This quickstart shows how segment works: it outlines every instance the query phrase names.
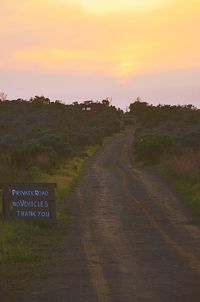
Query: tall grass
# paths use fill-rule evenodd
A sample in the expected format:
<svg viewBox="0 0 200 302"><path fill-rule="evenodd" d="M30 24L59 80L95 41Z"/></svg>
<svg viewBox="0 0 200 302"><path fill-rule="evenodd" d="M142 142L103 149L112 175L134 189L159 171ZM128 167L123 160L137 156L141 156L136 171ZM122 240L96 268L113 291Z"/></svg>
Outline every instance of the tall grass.
<svg viewBox="0 0 200 302"><path fill-rule="evenodd" d="M200 151L188 150L186 150L186 151L179 155L175 155L170 157L167 161L169 171L175 175L186 179L190 181L195 181L199 180L200 176Z"/></svg>
<svg viewBox="0 0 200 302"><path fill-rule="evenodd" d="M15 223L13 222L9 222L5 223L0 223L0 264L5 263L15 263L31 261L35 261L41 259L41 254L42 250L47 246L48 238L43 241L43 237L48 235L46 228L36 224L26 224L22 222Z"/></svg>
<svg viewBox="0 0 200 302"><path fill-rule="evenodd" d="M195 214L200 217L200 150L189 150L187 149L182 151L182 154L178 155L172 155L166 159L161 160L161 161L156 167L156 171L164 177L180 195L185 201L187 203L191 206Z"/></svg>

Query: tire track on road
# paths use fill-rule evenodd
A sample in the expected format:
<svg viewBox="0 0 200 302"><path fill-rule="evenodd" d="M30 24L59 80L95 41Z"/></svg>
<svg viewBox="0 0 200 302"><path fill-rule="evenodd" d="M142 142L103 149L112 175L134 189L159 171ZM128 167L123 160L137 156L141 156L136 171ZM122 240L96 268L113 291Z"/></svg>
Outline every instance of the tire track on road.
<svg viewBox="0 0 200 302"><path fill-rule="evenodd" d="M98 254L98 253L94 243L93 245L93 240L91 232L89 218L88 219L85 215L81 218L83 218L82 225L82 241L87 260L92 282L94 287L96 291L98 302L112 302L110 291L103 269L101 261L101 259ZM82 195L80 188L78 188L77 193L80 203L80 204L83 209L84 203L84 198Z"/></svg>
<svg viewBox="0 0 200 302"><path fill-rule="evenodd" d="M130 190L129 187L127 178L127 174L123 168L119 165L117 163L117 166L122 176L123 182L123 186L126 192L135 204L141 209L148 220L149 222L160 235L164 238L167 243L177 251L180 256L181 256L188 262L192 269L194 269L198 272L200 273L200 263L196 257L182 246L166 232L156 220L150 210L146 207L142 201L137 199Z"/></svg>

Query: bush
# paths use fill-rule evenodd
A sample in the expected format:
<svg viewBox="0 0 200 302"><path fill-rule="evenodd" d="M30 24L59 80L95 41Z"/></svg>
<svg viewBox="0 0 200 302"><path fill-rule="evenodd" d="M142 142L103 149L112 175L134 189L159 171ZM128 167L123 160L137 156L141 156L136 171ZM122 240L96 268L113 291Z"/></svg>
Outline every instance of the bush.
<svg viewBox="0 0 200 302"><path fill-rule="evenodd" d="M175 143L174 139L172 137L165 135L157 134L153 134L139 135L136 136L135 145L135 152L136 160L138 160L144 162L148 164L155 164L160 162L161 157L168 154L172 153L178 150L178 146Z"/></svg>
<svg viewBox="0 0 200 302"><path fill-rule="evenodd" d="M73 156L83 156L88 145L93 146L102 142L103 137L112 134L117 131L119 131L120 113L115 107L109 105L107 101L102 103L96 102L89 102L93 109L90 113L82 110L85 105L84 103L80 104L65 105L58 102L54 103L42 96L37 96L29 101L17 100L0 102L0 118L1 122L0 129L1 134L0 141L0 166L3 172L1 178L4 182L8 180L13 180L18 181L22 178L32 176L33 171L41 170L50 173L58 166L62 163L63 159L69 159Z"/></svg>
<svg viewBox="0 0 200 302"><path fill-rule="evenodd" d="M200 147L200 133L196 132L191 132L189 133L188 133L180 138L180 140L181 144L185 147L187 147L195 149Z"/></svg>
<svg viewBox="0 0 200 302"><path fill-rule="evenodd" d="M66 156L70 154L71 153L71 149L69 144L66 142L62 141L62 140L58 135L48 132L50 133L46 133L40 137L38 139L39 144L41 145L44 150L45 148L50 150L51 149L59 155Z"/></svg>
<svg viewBox="0 0 200 302"><path fill-rule="evenodd" d="M46 133L37 138L26 140L21 146L16 147L14 151L11 153L12 163L17 166L30 167L37 164L40 168L44 168L49 170L52 167L54 167L56 162L60 160L60 158L66 157L71 154L71 148L69 144L61 139L60 137L52 133Z"/></svg>

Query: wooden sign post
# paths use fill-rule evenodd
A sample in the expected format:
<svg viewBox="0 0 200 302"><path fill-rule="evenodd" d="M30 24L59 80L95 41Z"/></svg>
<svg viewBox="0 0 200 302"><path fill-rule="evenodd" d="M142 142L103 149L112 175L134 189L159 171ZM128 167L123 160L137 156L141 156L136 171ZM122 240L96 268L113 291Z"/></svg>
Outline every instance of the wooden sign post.
<svg viewBox="0 0 200 302"><path fill-rule="evenodd" d="M55 193L56 183L14 183L12 184L7 184L3 186L3 214L5 219L20 220L30 221L37 220L43 221L49 223L56 222L56 212L55 197Z"/></svg>

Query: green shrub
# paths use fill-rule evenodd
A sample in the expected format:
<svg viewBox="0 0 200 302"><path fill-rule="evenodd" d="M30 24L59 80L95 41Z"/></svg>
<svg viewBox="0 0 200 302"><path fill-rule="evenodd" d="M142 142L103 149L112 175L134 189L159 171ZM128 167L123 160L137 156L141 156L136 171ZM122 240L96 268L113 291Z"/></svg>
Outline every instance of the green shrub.
<svg viewBox="0 0 200 302"><path fill-rule="evenodd" d="M1 122L0 129L1 134L0 141L0 167L3 172L0 178L3 182L8 181L18 181L27 179L29 181L31 176L39 170L41 170L51 174L55 168L62 164L63 159L69 159L75 156L83 156L88 145L93 146L101 143L103 138L120 130L120 113L114 106L110 106L106 103L90 102L95 109L93 112L84 112L82 109L85 103L79 104L66 105L58 102L54 103L42 96L36 96L29 101L19 100L0 102L0 118Z"/></svg>
<svg viewBox="0 0 200 302"><path fill-rule="evenodd" d="M147 134L145 135L141 136L136 136L135 145L135 154L136 160L144 162L148 164L154 164L158 163L163 156L171 153L177 151L177 146L173 138L169 136L160 134Z"/></svg>
<svg viewBox="0 0 200 302"><path fill-rule="evenodd" d="M192 149L196 148L195 149L200 147L200 133L198 132L191 132L189 133L188 133L180 138L180 140L181 144L185 147L194 148Z"/></svg>

